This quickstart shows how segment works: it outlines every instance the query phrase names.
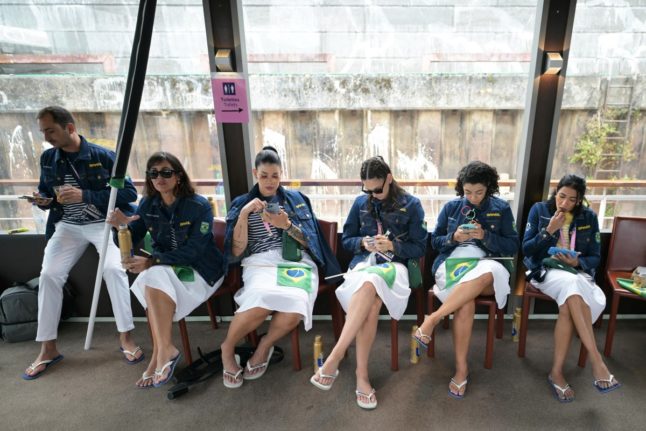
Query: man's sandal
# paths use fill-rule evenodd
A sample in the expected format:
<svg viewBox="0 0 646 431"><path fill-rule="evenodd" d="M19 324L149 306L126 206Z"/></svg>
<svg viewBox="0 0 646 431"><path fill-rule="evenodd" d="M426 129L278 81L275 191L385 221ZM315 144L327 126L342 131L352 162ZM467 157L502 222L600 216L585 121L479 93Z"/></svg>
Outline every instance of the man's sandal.
<svg viewBox="0 0 646 431"><path fill-rule="evenodd" d="M120 347L120 350L124 355L126 361L129 365L133 365L138 363L144 360L145 359L145 355L142 350L143 349L139 346L135 346L137 347L132 351L126 350L122 347ZM136 354L141 351L142 352L141 356L137 358ZM130 360L128 357L128 355L132 356L134 359Z"/></svg>
<svg viewBox="0 0 646 431"><path fill-rule="evenodd" d="M50 360L43 360L37 363L32 363L28 368L29 373L23 373L21 377L25 380L32 380L36 379L42 375L48 368L61 361L65 357L60 354L54 358ZM44 365L44 368L35 374L31 374L37 368L42 365Z"/></svg>

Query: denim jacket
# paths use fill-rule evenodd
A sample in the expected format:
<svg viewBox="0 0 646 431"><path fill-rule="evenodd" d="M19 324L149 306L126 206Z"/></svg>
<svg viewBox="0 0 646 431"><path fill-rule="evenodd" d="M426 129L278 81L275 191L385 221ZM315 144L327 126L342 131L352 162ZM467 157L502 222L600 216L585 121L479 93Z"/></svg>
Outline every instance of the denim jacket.
<svg viewBox="0 0 646 431"><path fill-rule="evenodd" d="M560 230L551 235L545 230L554 213L550 211L546 202L538 202L533 205L530 211L522 245L525 265L528 269L532 270L540 266L543 259L548 256L549 247L556 246L560 235ZM572 222L570 226L570 236L576 228L575 250L580 253L578 258L580 267L587 273L593 277L600 262L600 233L596 214L589 208L583 208L581 212Z"/></svg>
<svg viewBox="0 0 646 431"><path fill-rule="evenodd" d="M53 186L64 184L65 174L74 175L82 191L82 198L84 203L93 205L105 215L107 213L110 190L109 182L116 156L114 152L87 141L84 137L80 135L81 141L79 154L72 163L74 170L70 168L70 163L67 162L62 150L55 148L50 148L43 152L40 159L41 174L38 189L41 196L54 198L50 204L41 208L50 210L46 228L46 238L49 239L55 231L55 224L63 218L63 206L56 201ZM130 179L126 178L124 188L117 191L116 207L127 214L132 214L134 207L131 203L135 202L137 198L137 192Z"/></svg>
<svg viewBox="0 0 646 431"><path fill-rule="evenodd" d="M202 196L196 194L192 196L179 198L169 207L164 207L160 197L143 198L138 207L136 213L140 218L130 223L129 228L132 234L133 244L137 244L143 239L147 232L151 234L153 250L152 257L154 265L175 265L190 266L199 273L209 285L215 284L225 273L225 262L222 254L217 248L214 241L212 229L213 225L213 215L210 203ZM171 230L173 229L177 247L174 251L171 246ZM114 229L114 241L118 246L118 237Z"/></svg>
<svg viewBox="0 0 646 431"><path fill-rule="evenodd" d="M519 238L512 213L509 204L505 201L493 195L484 200L476 211L475 219L482 227L485 232L483 240L475 240L475 244L486 252L486 256L498 257L515 255L519 247ZM440 253L433 264L432 270L434 274L439 267L460 243L453 241L452 237L460 225L468 222L463 212L465 206L474 208L465 197L459 197L445 204L440 213L434 230L432 234L432 247Z"/></svg>
<svg viewBox="0 0 646 431"><path fill-rule="evenodd" d="M376 235L378 231L378 218L382 224L382 232L390 231L390 238L393 243L395 257L393 261L406 264L408 259L421 257L425 255L428 234L424 220L424 211L418 198L407 193L402 196L392 205L384 204L375 199L372 200L373 210L368 212L369 196L363 195L356 198L344 225L343 231L342 242L345 249L354 253L354 257L350 263L350 269L362 261L371 253L363 249L361 243L363 237Z"/></svg>
<svg viewBox="0 0 646 431"><path fill-rule="evenodd" d="M326 276L335 275L341 272L339 264L322 234L317 220L311 207L309 199L302 192L288 190L280 186L277 193L282 203L283 209L288 215L290 219L303 233L308 245L308 252L315 262L323 269ZM224 249L226 258L231 258L233 232L241 210L246 204L255 198L261 198L257 183L248 194L239 196L232 201L226 220L227 224Z"/></svg>

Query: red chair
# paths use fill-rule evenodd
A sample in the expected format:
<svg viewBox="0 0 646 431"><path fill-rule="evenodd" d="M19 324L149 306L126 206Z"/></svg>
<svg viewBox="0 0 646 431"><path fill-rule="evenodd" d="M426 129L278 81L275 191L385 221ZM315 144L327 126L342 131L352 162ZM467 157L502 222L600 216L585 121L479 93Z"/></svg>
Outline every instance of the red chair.
<svg viewBox="0 0 646 431"><path fill-rule="evenodd" d="M241 271L240 266L231 266L222 284L206 302L208 312L213 329L218 329L216 318L211 301L215 298L228 294L234 294L241 285ZM183 347L184 358L188 364L192 363L192 357L190 343L185 319L181 319L178 323L179 325L180 335ZM213 226L213 234L216 245L220 251L224 251L224 242L226 230L226 221L222 219L214 219Z"/></svg>
<svg viewBox="0 0 646 431"><path fill-rule="evenodd" d="M494 330L496 338L501 339L503 335L504 314L502 309L498 309L496 301L494 296L478 296L475 300L476 306L486 306L488 310L488 322L486 344L484 367L487 369L492 369L493 360ZM428 347L427 353L428 357L435 357L435 327L431 335L431 340ZM428 293L428 313L431 314L434 312L434 292L431 288ZM443 323L443 327L447 330L449 321L448 316L446 316Z"/></svg>
<svg viewBox="0 0 646 431"><path fill-rule="evenodd" d="M631 278L632 271L638 266L646 266L646 218L632 217L615 217L610 242L606 267L606 278L612 290L612 302L604 352L605 357L610 357L613 343L620 300L624 298L642 300L646 299L623 288L617 283L617 278Z"/></svg>
<svg viewBox="0 0 646 431"><path fill-rule="evenodd" d="M415 296L416 312L417 318L416 323L419 327L423 321L424 317L423 311L424 311L424 280L423 276L425 273L425 258L421 257L419 266L422 276L422 282L420 286L411 289ZM391 319L391 371L398 371L399 367L398 357L399 359L398 334L398 321L394 319Z"/></svg>
<svg viewBox="0 0 646 431"><path fill-rule="evenodd" d="M553 301L553 299L534 287L531 283L527 282L526 281L523 296L523 301L519 336L518 353L518 357L524 358L525 357L528 322L530 303L530 299L536 299L549 301ZM578 362L579 367L584 368L587 357L587 349L581 344Z"/></svg>

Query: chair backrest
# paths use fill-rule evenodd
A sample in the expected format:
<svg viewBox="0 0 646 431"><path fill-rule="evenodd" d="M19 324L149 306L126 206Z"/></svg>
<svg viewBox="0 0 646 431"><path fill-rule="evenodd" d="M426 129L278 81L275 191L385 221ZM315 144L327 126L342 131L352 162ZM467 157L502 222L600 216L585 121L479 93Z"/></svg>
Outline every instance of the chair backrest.
<svg viewBox="0 0 646 431"><path fill-rule="evenodd" d="M625 217L617 216L614 219L606 266L606 271L632 271L638 266L642 266L646 265L646 218L638 217Z"/></svg>
<svg viewBox="0 0 646 431"><path fill-rule="evenodd" d="M328 243L334 255L336 255L337 251L338 237L338 222L330 222L323 220L319 219L318 222L323 236Z"/></svg>
<svg viewBox="0 0 646 431"><path fill-rule="evenodd" d="M213 232L214 240L218 248L222 253L224 250L224 243L226 231L226 221L221 218L214 218L213 223Z"/></svg>

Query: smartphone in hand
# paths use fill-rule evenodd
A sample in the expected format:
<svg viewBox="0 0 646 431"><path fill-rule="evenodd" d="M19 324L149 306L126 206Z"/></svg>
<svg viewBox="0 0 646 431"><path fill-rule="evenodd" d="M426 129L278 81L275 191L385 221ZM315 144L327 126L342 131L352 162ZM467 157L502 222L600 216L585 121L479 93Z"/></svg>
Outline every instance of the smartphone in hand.
<svg viewBox="0 0 646 431"><path fill-rule="evenodd" d="M269 202L266 206L265 210L270 213L273 214L278 214L280 211L280 207L278 203L279 202Z"/></svg>
<svg viewBox="0 0 646 431"><path fill-rule="evenodd" d="M463 230L475 230L477 226L474 224L470 223L466 223L459 226L460 229Z"/></svg>

